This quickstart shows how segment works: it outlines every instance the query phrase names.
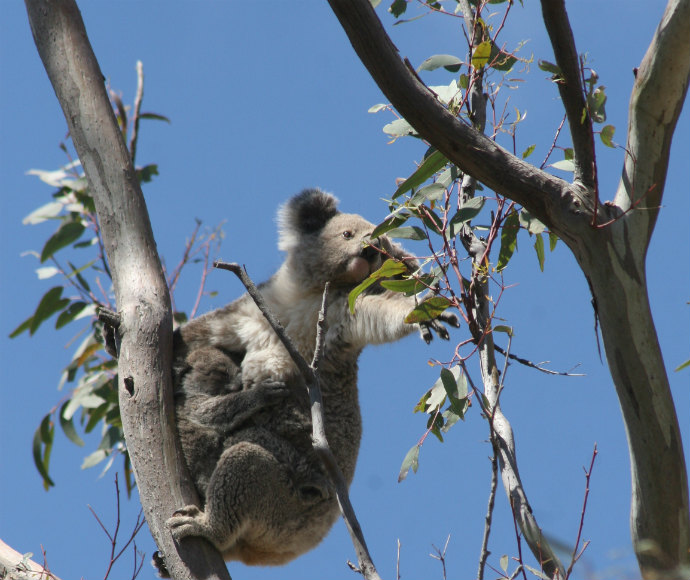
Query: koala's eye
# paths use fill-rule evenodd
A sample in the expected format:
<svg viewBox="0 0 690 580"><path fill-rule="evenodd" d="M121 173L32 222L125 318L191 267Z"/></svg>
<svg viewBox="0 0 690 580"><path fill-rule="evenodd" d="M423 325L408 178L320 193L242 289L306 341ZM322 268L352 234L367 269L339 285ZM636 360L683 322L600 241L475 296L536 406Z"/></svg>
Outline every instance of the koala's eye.
<svg viewBox="0 0 690 580"><path fill-rule="evenodd" d="M352 231L347 230L342 233L342 237L347 240L351 239L354 237L354 233L353 235Z"/></svg>

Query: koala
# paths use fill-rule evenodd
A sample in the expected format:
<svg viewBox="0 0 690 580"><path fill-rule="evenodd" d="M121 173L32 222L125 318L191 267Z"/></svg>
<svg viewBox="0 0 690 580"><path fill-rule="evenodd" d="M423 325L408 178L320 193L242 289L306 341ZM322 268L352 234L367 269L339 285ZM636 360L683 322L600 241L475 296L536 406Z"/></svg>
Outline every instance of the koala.
<svg viewBox="0 0 690 580"><path fill-rule="evenodd" d="M332 483L312 448L310 404L304 382L279 339L247 293L230 304L191 321L177 329L174 336L174 388L177 425L184 455L204 508L192 505L177 510L167 523L177 542L188 536L202 536L214 544L227 560L238 560L250 565L282 565L319 544L340 514ZM351 290L381 266L387 256L403 261L411 272L419 268L416 260L384 236L370 240L374 225L358 215L339 212L336 197L317 189L308 189L293 197L279 211L279 249L286 253L285 261L270 279L259 286L262 296L308 363L314 354L318 316L325 282L330 282L324 352L319 368L326 436L348 486L353 479L362 429L357 387L357 360L365 345L397 341L415 330L415 325L403 321L419 299L372 285L357 298L354 314L349 311L348 296ZM457 316L445 313L422 329L428 343L432 329L445 340L449 335L443 323L458 326Z"/></svg>

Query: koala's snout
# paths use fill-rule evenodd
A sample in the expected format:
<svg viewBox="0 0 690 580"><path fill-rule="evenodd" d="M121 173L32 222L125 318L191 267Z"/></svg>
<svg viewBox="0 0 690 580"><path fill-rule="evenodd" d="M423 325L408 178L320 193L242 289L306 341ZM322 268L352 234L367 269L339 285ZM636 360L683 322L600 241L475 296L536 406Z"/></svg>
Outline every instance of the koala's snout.
<svg viewBox="0 0 690 580"><path fill-rule="evenodd" d="M371 263L375 261L380 258L381 252L381 243L379 238L372 239L368 237L368 236L364 238L363 243L365 244L362 249L361 256L362 257Z"/></svg>

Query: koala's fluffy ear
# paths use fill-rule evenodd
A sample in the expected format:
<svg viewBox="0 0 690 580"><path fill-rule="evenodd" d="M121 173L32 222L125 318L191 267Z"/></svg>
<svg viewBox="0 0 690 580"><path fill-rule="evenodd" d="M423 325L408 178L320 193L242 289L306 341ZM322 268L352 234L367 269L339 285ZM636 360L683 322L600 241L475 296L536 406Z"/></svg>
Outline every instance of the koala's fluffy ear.
<svg viewBox="0 0 690 580"><path fill-rule="evenodd" d="M338 213L337 207L338 201L336 197L317 189L307 189L296 195L280 208L278 213L279 235L279 250L287 251L299 244L301 236L318 232L323 228L328 221Z"/></svg>

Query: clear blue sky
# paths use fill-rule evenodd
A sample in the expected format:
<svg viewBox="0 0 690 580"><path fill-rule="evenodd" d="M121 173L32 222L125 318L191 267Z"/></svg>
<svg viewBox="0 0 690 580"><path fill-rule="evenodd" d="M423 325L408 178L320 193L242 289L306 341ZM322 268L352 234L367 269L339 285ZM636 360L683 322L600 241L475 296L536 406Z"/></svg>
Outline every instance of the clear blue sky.
<svg viewBox="0 0 690 580"><path fill-rule="evenodd" d="M267 278L279 265L274 218L277 205L306 186L320 186L339 195L342 209L381 221L397 177L408 175L424 150L413 141L388 145L381 128L391 117L367 114L367 108L384 100L324 2L115 2L81 2L85 24L105 76L129 104L134 97L136 60L143 60L146 74L145 109L169 116L171 125L148 122L142 126L138 163L158 163L161 175L144 189L159 250L169 265L176 264L196 216L210 227L225 218L227 237L220 257L245 264L256 281ZM25 173L30 168L55 169L66 161L57 145L66 134L66 124L36 52L22 3L3 0L0 24L1 197L0 424L0 538L21 552L46 552L50 568L63 579L103 577L110 545L87 508L90 504L105 522L114 523L113 471L99 479L100 468L80 471L81 460L98 442L92 437L82 450L57 433L52 462L56 487L45 493L31 458L31 440L40 419L62 396L56 389L61 369L68 363L74 327L56 333L48 323L34 336L9 340L6 335L31 313L50 284L36 278L37 261L20 253L39 249L52 227L20 225L22 218L49 199L51 189ZM606 367L598 359L588 287L565 246L547 255L545 274L540 273L530 242L525 236L505 280L514 286L504 296L500 313L515 330L514 352L564 371L579 363L585 378L553 378L512 365L501 403L516 432L521 474L540 525L552 537L568 545L575 540L584 489L583 465L588 465L595 441L600 452L593 474L584 537L592 542L577 572L579 578L635 577L636 571L629 541L629 462L618 402ZM476 572L489 480L487 426L473 407L465 423L454 426L443 445L431 437L422 449L419 472L400 484L395 481L404 455L424 432L425 420L411 410L438 373L426 364L428 358L448 359L451 348L436 341L429 348L412 336L397 344L368 349L361 359L360 387L365 433L352 496L378 569L385 578L395 578L396 540L401 540L400 570L403 578L441 578L441 565L427 554L451 535L447 555L448 577L469 578ZM685 439L686 459L690 447L688 373L672 370L689 357L688 291L689 283L688 110L677 128L664 202L649 255L650 295ZM572 1L569 8L579 52L586 52L607 90L608 122L617 127L616 141L624 142L632 69L639 64L662 11L662 2ZM511 91L511 104L528 114L518 133L518 151L536 142L535 161L541 161L562 115L555 88L535 65L518 91ZM322 545L286 568L266 569L229 565L235 578L353 578L344 561L355 558L344 525L340 521ZM400 51L416 65L436 52L465 56L457 21L434 18L394 27L383 3L378 10ZM528 40L522 54L552 60L536 1L515 7L504 41ZM505 494L499 489L490 563L497 567L500 554L518 554ZM610 198L620 176L621 152L599 149L599 172L604 199ZM202 306L207 311L239 295L239 284L228 273L216 272L208 282L220 295ZM196 292L194 273L176 298L181 308L190 310ZM128 531L139 508L136 498L123 505L123 528ZM136 542L149 559L154 546L146 528ZM450 82L440 71L423 77L432 85ZM112 578L130 577L130 554ZM155 577L147 562L140 579ZM452 338L467 338L462 328Z"/></svg>

